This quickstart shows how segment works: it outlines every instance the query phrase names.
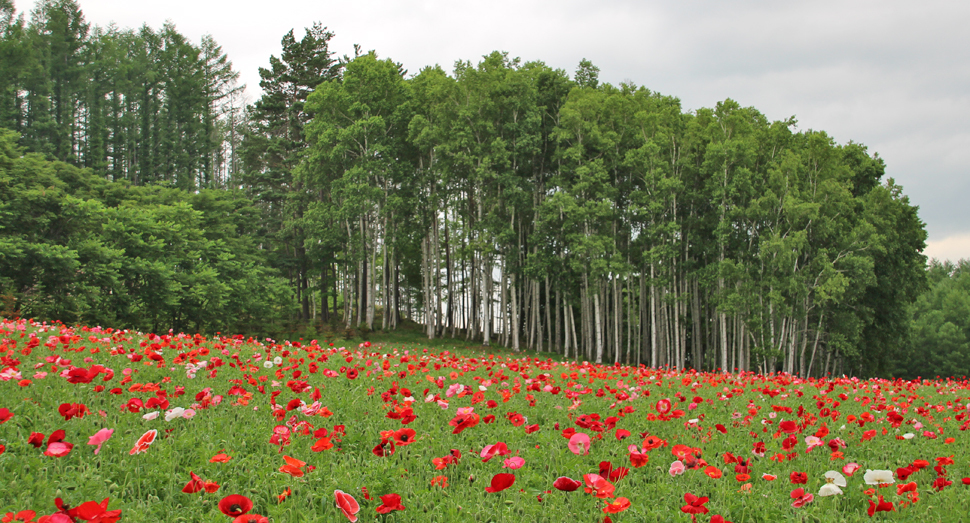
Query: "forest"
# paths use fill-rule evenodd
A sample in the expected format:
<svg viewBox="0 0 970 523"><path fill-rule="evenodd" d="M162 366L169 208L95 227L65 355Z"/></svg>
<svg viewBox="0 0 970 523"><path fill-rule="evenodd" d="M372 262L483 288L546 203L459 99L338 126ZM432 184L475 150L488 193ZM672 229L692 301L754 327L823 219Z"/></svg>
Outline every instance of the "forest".
<svg viewBox="0 0 970 523"><path fill-rule="evenodd" d="M260 70L260 98L247 105L231 60L211 36L191 42L172 25L134 29L91 26L75 0L40 0L30 12L18 12L11 0L0 0L0 287L4 315L159 331L176 330L281 336L296 332L340 332L345 338L417 324L429 338L450 337L587 361L798 374L914 377L965 374L970 361L970 265L925 259L925 225L878 155L852 140L841 144L822 130L799 130L795 117L774 121L728 98L712 107L685 111L677 98L634 85L599 83L597 66L583 59L573 73L500 53L412 72L373 51L338 57L328 47L334 34L320 23L282 36L282 52Z"/></svg>

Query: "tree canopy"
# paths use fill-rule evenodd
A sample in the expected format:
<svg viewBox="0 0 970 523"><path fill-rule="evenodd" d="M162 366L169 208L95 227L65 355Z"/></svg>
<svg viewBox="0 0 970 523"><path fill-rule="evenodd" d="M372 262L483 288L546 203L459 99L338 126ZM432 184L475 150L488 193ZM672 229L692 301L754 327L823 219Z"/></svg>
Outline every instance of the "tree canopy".
<svg viewBox="0 0 970 523"><path fill-rule="evenodd" d="M963 265L925 265L925 226L878 156L856 142L840 143L823 131L798 130L794 117L776 122L732 99L694 111L684 111L678 99L641 86L600 82L598 67L583 58L574 74L498 52L455 64L450 72L436 64L409 75L399 64L372 51L338 59L328 47L334 34L320 23L281 38L282 53L260 71L262 95L246 108L232 63L211 36L192 44L171 25L136 30L92 27L74 0L42 0L27 18L0 1L0 126L7 128L0 140L0 282L10 310L31 316L149 328L273 330L284 324L315 325L355 332L396 328L404 319L420 323L429 337L458 337L593 361L813 375L958 372L967 365L967 326L959 315ZM915 357L918 344L930 345L940 361Z"/></svg>

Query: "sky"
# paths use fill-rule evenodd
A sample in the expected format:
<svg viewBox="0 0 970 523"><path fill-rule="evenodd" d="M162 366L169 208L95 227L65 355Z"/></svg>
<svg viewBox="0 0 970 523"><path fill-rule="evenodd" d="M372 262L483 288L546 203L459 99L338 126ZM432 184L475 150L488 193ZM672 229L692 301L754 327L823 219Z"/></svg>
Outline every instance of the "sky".
<svg viewBox="0 0 970 523"><path fill-rule="evenodd" d="M192 0L145 2L129 0L78 0L88 22L125 28L159 27L168 20L195 43L208 33L224 48L253 100L259 96L258 67L267 67L270 55L279 55L281 37L293 28L299 40L306 28L319 21L336 34L329 47L339 56L352 55L354 43L402 63L412 74L435 63L450 71L456 59L477 63L482 56L499 49L526 61L537 60L572 73L584 57L600 68L600 82L629 82L681 100L684 110L712 107L727 97L757 109L773 121L795 116L800 130L824 130L839 143L860 142L886 161L887 173L918 208L928 232L926 256L954 260L970 257L970 35L970 2L943 0L819 0L811 2L750 1L548 0L341 0ZM33 6L21 0L16 7L26 11Z"/></svg>

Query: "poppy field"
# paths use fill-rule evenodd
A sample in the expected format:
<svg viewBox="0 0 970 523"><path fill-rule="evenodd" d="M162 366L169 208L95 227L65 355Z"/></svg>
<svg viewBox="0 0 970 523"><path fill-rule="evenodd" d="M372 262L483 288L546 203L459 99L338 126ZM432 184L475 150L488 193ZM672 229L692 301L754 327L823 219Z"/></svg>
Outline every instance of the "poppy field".
<svg viewBox="0 0 970 523"><path fill-rule="evenodd" d="M464 356L419 347L333 344L326 341L280 342L225 335L145 334L119 330L17 321L0 321L0 521L41 523L139 521L195 522L454 521L680 521L685 522L836 521L964 521L970 501L970 391L966 380L801 379L787 375L707 373L483 354Z"/></svg>

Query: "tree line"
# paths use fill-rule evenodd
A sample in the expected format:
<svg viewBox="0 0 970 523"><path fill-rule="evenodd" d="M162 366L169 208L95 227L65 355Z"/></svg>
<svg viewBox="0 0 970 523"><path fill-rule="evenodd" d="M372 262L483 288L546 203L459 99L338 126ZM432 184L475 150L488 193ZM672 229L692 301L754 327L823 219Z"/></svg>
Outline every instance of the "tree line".
<svg viewBox="0 0 970 523"><path fill-rule="evenodd" d="M89 28L73 0L43 0L27 22L4 4L3 59L3 124L20 136L17 146L61 162L114 188L95 197L109 214L122 207L105 194L141 194L146 205L195 211L199 237L235 244L272 285L259 287L259 274L247 276L267 297L266 321L340 325L349 330L396 329L404 319L419 322L429 337L452 337L556 353L568 358L661 366L777 371L808 375L904 372L899 365L911 352L911 306L926 288L925 227L899 186L885 176L884 162L857 142L839 143L822 131L798 129L794 117L777 122L728 98L714 107L684 112L678 99L630 84L600 84L596 67L584 59L573 75L540 62L524 62L497 51L474 63L459 61L450 72L433 65L414 74L372 52L337 58L328 46L334 34L316 23L298 40L292 30L282 38L282 53L260 71L262 95L252 106L240 107L236 72L211 37L194 46L169 25L160 31ZM27 298L47 293L51 304L61 299L36 277L3 278L4 288L33 316L43 311ZM180 328L208 328L179 305L156 317L181 319ZM123 257L139 258L137 249L107 243ZM42 162L36 155L9 152L14 162ZM6 265L4 274L29 264L26 255ZM239 310L228 314L243 323L255 313ZM208 220L220 224L224 237L214 238ZM147 215L129 227L153 227ZM227 274L215 267L212 281L225 281ZM102 300L101 314L116 307ZM104 286L95 295L116 296Z"/></svg>

